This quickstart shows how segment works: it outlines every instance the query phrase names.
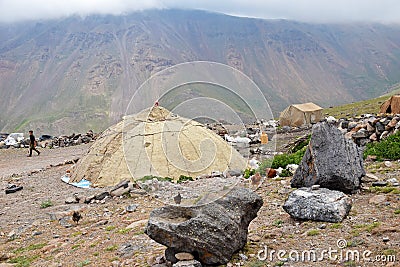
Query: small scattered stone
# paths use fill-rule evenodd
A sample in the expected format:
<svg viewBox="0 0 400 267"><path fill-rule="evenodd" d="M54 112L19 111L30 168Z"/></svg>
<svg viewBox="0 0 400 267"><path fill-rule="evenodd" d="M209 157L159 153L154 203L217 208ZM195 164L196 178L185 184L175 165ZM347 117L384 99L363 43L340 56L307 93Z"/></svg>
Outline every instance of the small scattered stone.
<svg viewBox="0 0 400 267"><path fill-rule="evenodd" d="M95 195L91 195L91 196L86 197L84 201L84 203L88 204L92 202L91 201L95 199Z"/></svg>
<svg viewBox="0 0 400 267"><path fill-rule="evenodd" d="M65 200L65 204L75 204L80 202L74 197L69 197Z"/></svg>
<svg viewBox="0 0 400 267"><path fill-rule="evenodd" d="M374 182L379 181L379 179L376 175L369 173L365 173L367 174L363 177L362 178L362 182Z"/></svg>
<svg viewBox="0 0 400 267"><path fill-rule="evenodd" d="M108 224L108 220L102 220L98 222L94 225L96 226L100 226Z"/></svg>
<svg viewBox="0 0 400 267"><path fill-rule="evenodd" d="M395 178L390 178L392 179L389 179L386 181L392 185L398 184L400 182Z"/></svg>
<svg viewBox="0 0 400 267"><path fill-rule="evenodd" d="M130 192L131 196L134 195L143 195L147 194L147 191L143 189L138 189L134 188L136 189L131 189Z"/></svg>
<svg viewBox="0 0 400 267"><path fill-rule="evenodd" d="M142 225L145 225L147 223L147 219L142 220L136 221L127 226L126 229L132 229Z"/></svg>
<svg viewBox="0 0 400 267"><path fill-rule="evenodd" d="M0 254L0 261L5 261L9 259L14 257L16 255L13 253L7 253L3 252L1 253Z"/></svg>
<svg viewBox="0 0 400 267"><path fill-rule="evenodd" d="M52 213L49 213L50 221L55 221L59 219L57 217L56 214Z"/></svg>
<svg viewBox="0 0 400 267"><path fill-rule="evenodd" d="M319 224L319 229L326 229L326 224L321 224L320 226Z"/></svg>
<svg viewBox="0 0 400 267"><path fill-rule="evenodd" d="M9 232L7 236L9 239L12 239L16 237L16 233L15 230L13 230Z"/></svg>
<svg viewBox="0 0 400 267"><path fill-rule="evenodd" d="M317 185L312 185L311 188L312 190L316 190L320 189L320 185L319 185L315 184Z"/></svg>
<svg viewBox="0 0 400 267"><path fill-rule="evenodd" d="M376 181L378 182L374 182L373 181L372 186L381 187L387 186L389 184L385 181Z"/></svg>
<svg viewBox="0 0 400 267"><path fill-rule="evenodd" d="M192 254L184 252L179 252L181 253L176 253L175 255L176 259L178 259L180 261L189 261L194 259L194 256Z"/></svg>
<svg viewBox="0 0 400 267"><path fill-rule="evenodd" d="M172 265L172 267L202 267L202 265L199 261L195 260L190 260L192 261L180 261Z"/></svg>
<svg viewBox="0 0 400 267"><path fill-rule="evenodd" d="M129 205L124 209L128 212L132 212L136 211L136 210L138 206L137 204L131 204L133 205Z"/></svg>
<svg viewBox="0 0 400 267"><path fill-rule="evenodd" d="M388 161L385 161L384 164L387 168L392 168L393 166L392 162Z"/></svg>
<svg viewBox="0 0 400 267"><path fill-rule="evenodd" d="M384 195L377 195L373 196L373 197L369 199L369 204L374 204L376 205L381 204L387 201L387 197Z"/></svg>
<svg viewBox="0 0 400 267"><path fill-rule="evenodd" d="M97 200L103 200L107 197L110 196L110 193L107 191L100 193L95 196L94 198Z"/></svg>
<svg viewBox="0 0 400 267"><path fill-rule="evenodd" d="M119 255L123 258L132 258L132 257L134 253L136 248L132 244L128 243L125 243L121 245L118 251L118 255Z"/></svg>
<svg viewBox="0 0 400 267"><path fill-rule="evenodd" d="M73 227L71 226L73 225L69 223L67 218L64 217L59 219L59 224L64 227L67 228Z"/></svg>
<svg viewBox="0 0 400 267"><path fill-rule="evenodd" d="M261 241L261 236L257 235L251 235L250 237L249 235L249 240L253 242L257 242Z"/></svg>
<svg viewBox="0 0 400 267"><path fill-rule="evenodd" d="M385 243L390 241L389 237L383 237L383 242L385 242Z"/></svg>
<svg viewBox="0 0 400 267"><path fill-rule="evenodd" d="M245 255L240 253L239 256L242 261L247 261L248 259L249 258Z"/></svg>
<svg viewBox="0 0 400 267"><path fill-rule="evenodd" d="M119 197L129 193L130 192L130 188L128 187L121 187L115 190L111 191L110 195L113 196Z"/></svg>

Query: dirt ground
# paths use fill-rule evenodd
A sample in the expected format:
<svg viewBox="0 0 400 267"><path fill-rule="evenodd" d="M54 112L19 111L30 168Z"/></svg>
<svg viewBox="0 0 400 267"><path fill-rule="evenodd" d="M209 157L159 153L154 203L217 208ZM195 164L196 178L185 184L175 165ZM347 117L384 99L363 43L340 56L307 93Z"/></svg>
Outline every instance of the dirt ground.
<svg viewBox="0 0 400 267"><path fill-rule="evenodd" d="M42 155L26 158L26 150L20 149L0 150L0 266L151 266L155 257L162 255L165 248L148 238L143 231L151 209L164 205L149 195L133 195L121 198L109 198L102 202L91 204L65 204L65 199L76 193L79 197L83 198L106 189L79 189L62 182L59 178L73 165L64 163L78 158L86 152L88 145L54 149L41 149ZM348 217L340 224L293 220L281 207L290 192L290 177L279 179L267 179L256 192L263 198L264 204L255 220L250 224L248 242L245 248L236 255L227 266L400 266L400 196L398 191L383 190L379 192L372 192L367 188L371 185L366 183L360 193L351 195L353 206ZM392 177L399 177L400 162L393 162L393 167L387 168L381 163L367 163L367 171L372 172L381 179ZM11 183L24 186L22 191L5 195L4 188ZM76 225L71 219L71 212L78 209L84 218ZM300 255L304 254L306 258L294 261L286 260L291 252L292 257L296 252ZM124 210L129 204L138 204L137 210L130 213ZM306 257L310 251L316 252L317 258L314 262ZM376 204L370 204L370 199L378 195L382 196ZM332 251L331 260L323 250ZM362 253L367 253L371 262L362 257ZM342 249L338 248L337 242L346 244ZM350 255L350 260L345 259L346 253ZM351 255L361 255L352 260Z"/></svg>

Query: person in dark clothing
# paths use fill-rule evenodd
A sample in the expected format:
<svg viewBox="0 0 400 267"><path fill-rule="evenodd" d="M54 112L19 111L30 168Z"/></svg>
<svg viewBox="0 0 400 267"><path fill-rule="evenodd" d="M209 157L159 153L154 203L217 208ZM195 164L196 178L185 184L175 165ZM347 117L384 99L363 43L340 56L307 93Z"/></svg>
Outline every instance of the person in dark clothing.
<svg viewBox="0 0 400 267"><path fill-rule="evenodd" d="M32 152L33 150L37 152L38 155L40 155L40 153L36 148L37 143L36 142L35 136L33 135L33 131L31 130L29 131L30 141L30 146L29 153L28 157L31 157L32 156Z"/></svg>

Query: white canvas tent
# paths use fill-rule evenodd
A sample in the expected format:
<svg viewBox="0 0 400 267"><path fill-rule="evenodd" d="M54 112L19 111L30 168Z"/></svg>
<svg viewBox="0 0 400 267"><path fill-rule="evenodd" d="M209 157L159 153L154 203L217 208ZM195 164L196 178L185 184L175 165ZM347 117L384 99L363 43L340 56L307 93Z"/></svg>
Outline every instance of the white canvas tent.
<svg viewBox="0 0 400 267"><path fill-rule="evenodd" d="M134 180L149 175L169 177L176 179L181 175L194 177L204 174L210 174L214 171L241 170L246 167L246 160L231 146L219 136L198 122L180 117L161 107L152 107L132 116L126 116L123 121L109 128L97 139L88 152L78 163L72 174L71 182L79 182L82 178L91 181L94 186L111 186L125 180Z"/></svg>
<svg viewBox="0 0 400 267"><path fill-rule="evenodd" d="M316 123L320 121L322 117L322 112L323 108L313 103L309 102L310 103L296 104L291 105L281 112L279 120L281 126L289 126L296 127L304 125L308 125L314 123Z"/></svg>

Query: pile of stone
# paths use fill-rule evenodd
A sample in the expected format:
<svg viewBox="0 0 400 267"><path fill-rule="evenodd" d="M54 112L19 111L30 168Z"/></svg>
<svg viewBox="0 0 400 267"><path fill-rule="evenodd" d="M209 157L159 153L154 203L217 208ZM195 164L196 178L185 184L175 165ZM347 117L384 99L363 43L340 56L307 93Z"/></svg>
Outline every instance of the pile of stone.
<svg viewBox="0 0 400 267"><path fill-rule="evenodd" d="M77 145L90 143L95 141L97 137L97 134L94 134L92 130L90 130L85 134L78 134L72 133L74 134L68 136L64 135L59 136L43 135L37 139L37 145L43 148L53 148L73 146ZM8 134L0 133L0 149L3 148L7 149L11 147L14 148L25 148L29 147L29 137L26 138L22 133L18 133ZM16 137L14 136L19 135Z"/></svg>
<svg viewBox="0 0 400 267"><path fill-rule="evenodd" d="M92 130L90 130L85 134L77 134L73 133L72 135L68 136L64 135L56 137L52 137L48 138L45 140L39 141L39 145L44 148L46 147L51 148L66 147L78 145L85 144L92 142L94 142L97 136L97 135L94 134Z"/></svg>
<svg viewBox="0 0 400 267"><path fill-rule="evenodd" d="M394 115L378 115L364 114L357 118L349 119L340 119L338 122L338 128L344 133L346 137L353 140L358 146L363 146L370 142L379 141L393 134L397 133L400 129L400 114Z"/></svg>

